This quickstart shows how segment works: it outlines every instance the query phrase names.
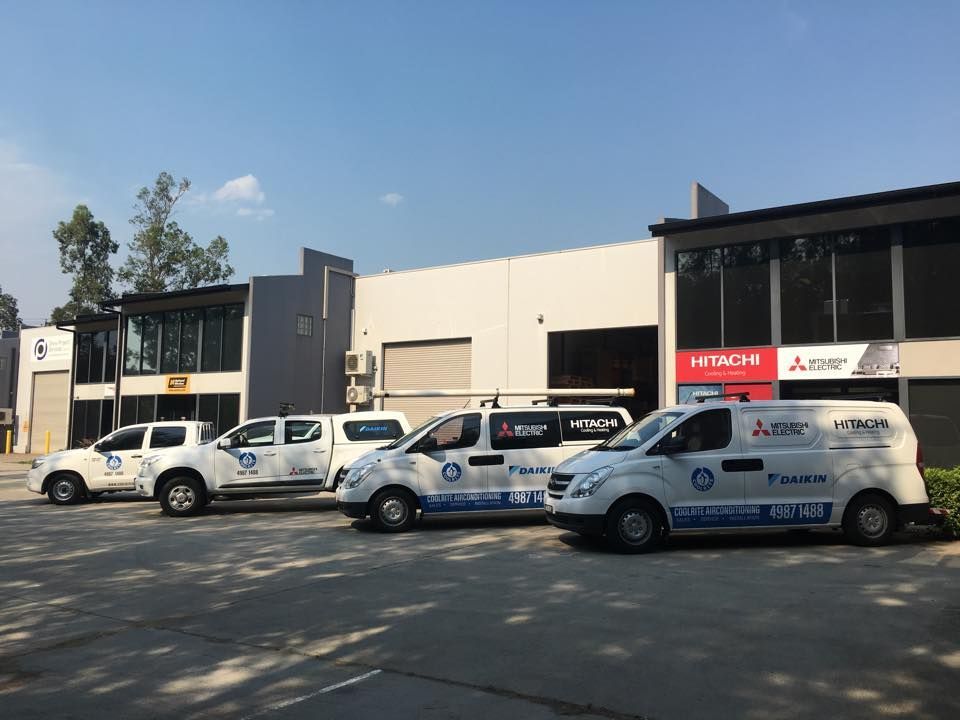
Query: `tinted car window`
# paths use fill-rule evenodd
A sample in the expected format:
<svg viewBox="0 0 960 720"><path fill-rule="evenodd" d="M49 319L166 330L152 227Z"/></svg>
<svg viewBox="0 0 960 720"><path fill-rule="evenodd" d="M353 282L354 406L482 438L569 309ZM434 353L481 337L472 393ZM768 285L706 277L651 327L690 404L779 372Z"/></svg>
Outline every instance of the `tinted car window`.
<svg viewBox="0 0 960 720"><path fill-rule="evenodd" d="M239 437L239 447L247 447L268 446L274 444L274 433L276 422L272 420L249 423L236 429L227 436L228 438Z"/></svg>
<svg viewBox="0 0 960 720"><path fill-rule="evenodd" d="M731 415L729 409L716 409L702 412L686 420L671 433L670 437L683 437L687 443L684 452L701 452L726 448L730 443L732 435L731 422Z"/></svg>
<svg viewBox="0 0 960 720"><path fill-rule="evenodd" d="M602 441L625 427L625 423L622 416L618 413L613 411L560 411L560 418L562 438L565 442L592 440Z"/></svg>
<svg viewBox="0 0 960 720"><path fill-rule="evenodd" d="M442 423L428 432L416 445L420 449L426 448L430 451L441 451L472 447L478 443L480 436L480 414L471 414L454 417Z"/></svg>
<svg viewBox="0 0 960 720"><path fill-rule="evenodd" d="M150 439L150 448L160 448L180 446L184 444L187 430L185 426L171 426L169 427L154 427Z"/></svg>
<svg viewBox="0 0 960 720"><path fill-rule="evenodd" d="M141 449L146 431L145 427L135 427L119 431L100 443L97 449L100 451L117 451Z"/></svg>
<svg viewBox="0 0 960 720"><path fill-rule="evenodd" d="M511 412L491 413L490 418L490 427L491 447L497 450L542 448L559 446L561 437L558 412L545 410L532 412Z"/></svg>
<svg viewBox="0 0 960 720"><path fill-rule="evenodd" d="M320 423L315 421L301 421L297 420L291 421L287 420L284 427L285 444L293 444L311 442L315 441L321 438L322 434L322 427Z"/></svg>
<svg viewBox="0 0 960 720"><path fill-rule="evenodd" d="M392 440L400 437L404 434L402 427L397 420L377 420L368 422L352 421L344 422L343 427L344 433L350 441L377 441Z"/></svg>

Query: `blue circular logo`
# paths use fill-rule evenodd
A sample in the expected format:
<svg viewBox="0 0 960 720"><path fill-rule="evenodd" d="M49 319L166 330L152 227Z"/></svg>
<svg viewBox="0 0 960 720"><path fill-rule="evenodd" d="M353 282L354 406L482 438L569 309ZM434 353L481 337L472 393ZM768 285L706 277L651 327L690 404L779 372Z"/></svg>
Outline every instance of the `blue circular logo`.
<svg viewBox="0 0 960 720"><path fill-rule="evenodd" d="M693 470L691 477L691 481L694 488L699 491L705 492L711 489L715 483L715 477L712 471L706 467L698 467Z"/></svg>
<svg viewBox="0 0 960 720"><path fill-rule="evenodd" d="M109 470L114 471L119 470L122 465L122 458L117 455L110 455L106 461L106 466Z"/></svg>
<svg viewBox="0 0 960 720"><path fill-rule="evenodd" d="M257 460L256 455L250 452L244 452L239 455L238 460L241 467L245 469L252 469L256 464Z"/></svg>
<svg viewBox="0 0 960 720"><path fill-rule="evenodd" d="M456 482L461 478L462 472L461 468L457 463L449 462L443 465L441 473L443 478L448 482Z"/></svg>

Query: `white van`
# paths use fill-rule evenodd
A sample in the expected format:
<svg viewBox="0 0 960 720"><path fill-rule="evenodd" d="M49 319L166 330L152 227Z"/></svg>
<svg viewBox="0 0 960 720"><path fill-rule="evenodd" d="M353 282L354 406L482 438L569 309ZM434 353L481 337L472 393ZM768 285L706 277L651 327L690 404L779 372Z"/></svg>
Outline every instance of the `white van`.
<svg viewBox="0 0 960 720"><path fill-rule="evenodd" d="M433 418L385 448L360 457L349 466L337 491L337 503L341 513L354 518L370 516L376 529L397 533L412 528L418 509L425 514L489 511L543 510L544 486L557 463L588 447L593 446L632 423L629 413L621 407L581 405L553 407L543 405L519 407L486 407L456 410Z"/></svg>
<svg viewBox="0 0 960 720"><path fill-rule="evenodd" d="M214 428L211 422L178 421L174 422L159 422L123 427L102 438L89 447L67 450L36 458L27 476L27 490L41 494L46 493L54 504L61 505L73 504L105 492L130 491L135 489L135 479L141 459L147 455L158 455L173 448L198 445L214 439Z"/></svg>
<svg viewBox="0 0 960 720"><path fill-rule="evenodd" d="M841 527L854 544L881 545L904 523L932 523L924 480L922 456L916 436L900 407L891 403L842 401L766 401L675 406L649 414L602 445L561 464L549 479L545 509L547 518L554 526L584 534L604 535L613 547L630 553L650 550L668 532L769 527L786 528Z"/></svg>
<svg viewBox="0 0 960 720"><path fill-rule="evenodd" d="M372 411L332 415L293 415L252 419L232 429L212 443L144 458L136 479L136 488L140 494L158 499L165 514L176 517L196 514L211 500L247 499L257 497L314 493L334 490L338 471L360 455L399 437L410 430L404 413Z"/></svg>

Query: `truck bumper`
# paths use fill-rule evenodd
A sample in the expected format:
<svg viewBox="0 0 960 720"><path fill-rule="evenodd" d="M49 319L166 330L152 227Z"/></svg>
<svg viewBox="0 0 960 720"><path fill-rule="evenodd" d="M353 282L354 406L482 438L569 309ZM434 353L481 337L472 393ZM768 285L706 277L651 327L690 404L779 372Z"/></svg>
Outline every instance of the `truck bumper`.
<svg viewBox="0 0 960 720"><path fill-rule="evenodd" d="M545 511L545 516L549 523L558 528L586 535L603 535L605 515L573 514L569 513Z"/></svg>
<svg viewBox="0 0 960 720"><path fill-rule="evenodd" d="M367 504L362 502L349 502L337 501L337 509L343 514L348 517L361 519L366 516Z"/></svg>
<svg viewBox="0 0 960 720"><path fill-rule="evenodd" d="M900 505L897 511L898 526L902 527L908 524L925 525L942 525L946 518L949 514L949 510L941 508L931 508L929 503L918 503L914 504Z"/></svg>

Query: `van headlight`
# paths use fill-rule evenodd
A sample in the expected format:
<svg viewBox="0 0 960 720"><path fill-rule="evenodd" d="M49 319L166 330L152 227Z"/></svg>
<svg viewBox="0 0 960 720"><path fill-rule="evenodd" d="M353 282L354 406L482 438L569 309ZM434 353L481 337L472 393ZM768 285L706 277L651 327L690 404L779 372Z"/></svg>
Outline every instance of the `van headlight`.
<svg viewBox="0 0 960 720"><path fill-rule="evenodd" d="M45 463L47 458L42 456L34 459L31 465L31 469L35 469L39 467Z"/></svg>
<svg viewBox="0 0 960 720"><path fill-rule="evenodd" d="M605 466L595 470L588 474L582 479L574 490L571 495L572 498L582 498L592 496L611 474L614 468L611 466Z"/></svg>
<svg viewBox="0 0 960 720"><path fill-rule="evenodd" d="M342 486L347 489L353 489L359 486L374 469L377 463L369 463L357 468L351 468L347 473Z"/></svg>

